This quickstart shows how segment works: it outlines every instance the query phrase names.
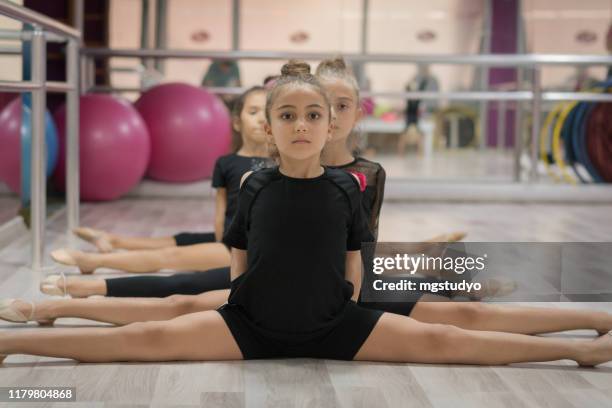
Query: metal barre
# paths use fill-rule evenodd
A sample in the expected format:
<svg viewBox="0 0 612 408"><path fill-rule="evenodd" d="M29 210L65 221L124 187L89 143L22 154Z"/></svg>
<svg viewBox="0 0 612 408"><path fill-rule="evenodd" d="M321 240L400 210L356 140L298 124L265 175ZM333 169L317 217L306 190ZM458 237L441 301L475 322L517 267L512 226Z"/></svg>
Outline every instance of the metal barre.
<svg viewBox="0 0 612 408"><path fill-rule="evenodd" d="M0 0L0 13L33 26L33 31L10 33L4 32L5 36L32 42L30 53L32 64L31 81L0 81L0 90L12 92L30 92L32 96L32 113L31 184L31 197L30 201L31 211L32 269L38 272L42 271L46 222L45 126L46 92L62 92L67 94L66 125L66 164L67 168L66 183L66 202L68 217L68 231L78 225L79 207L78 151L79 107L79 50L81 38L80 32L32 10ZM46 39L54 41L67 41L66 82L46 81ZM21 50L13 48L2 48L2 54L21 54ZM56 34L51 36L46 30Z"/></svg>
<svg viewBox="0 0 612 408"><path fill-rule="evenodd" d="M404 99L439 100L496 101L530 101L533 97L533 91L493 92L477 91L455 92L423 92L419 91L409 92L381 92L363 91L359 94L368 97L382 97ZM612 102L612 94L569 92L544 92L542 95L542 101L556 101L573 100L597 102ZM89 91L102 93L107 92L141 92L144 90L140 88L110 87L108 86L97 86L89 89ZM226 94L239 95L249 88L230 87L226 88L220 87L206 87L209 92L217 94Z"/></svg>
<svg viewBox="0 0 612 408"><path fill-rule="evenodd" d="M6 15L8 17L27 23L39 26L44 29L64 37L71 38L80 41L81 39L81 33L77 30L44 15L21 6L9 2L5 0L0 0L0 14Z"/></svg>
<svg viewBox="0 0 612 408"><path fill-rule="evenodd" d="M535 54L491 54L469 55L405 55L383 54L341 54L346 61L365 62L378 62L432 64L462 64L482 66L495 66L512 67L542 65L612 65L612 56L592 55ZM182 59L208 59L221 58L235 60L241 59L250 60L284 60L291 59L320 60L328 58L334 54L330 53L305 53L254 51L206 51L155 49L121 49L99 48L82 48L82 54L91 57L173 58Z"/></svg>
<svg viewBox="0 0 612 408"><path fill-rule="evenodd" d="M0 29L0 39L11 40L30 41L32 38L32 32L27 30L20 30ZM44 33L47 42L66 42L67 38L58 35L54 33L48 32L50 33Z"/></svg>

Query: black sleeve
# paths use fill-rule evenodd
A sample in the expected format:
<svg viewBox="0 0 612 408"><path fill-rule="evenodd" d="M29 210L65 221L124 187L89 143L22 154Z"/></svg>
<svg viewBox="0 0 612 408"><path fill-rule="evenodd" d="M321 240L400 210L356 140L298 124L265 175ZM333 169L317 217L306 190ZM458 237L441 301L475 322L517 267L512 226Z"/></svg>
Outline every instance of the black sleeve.
<svg viewBox="0 0 612 408"><path fill-rule="evenodd" d="M367 223L367 219L364 213L363 207L361 204L361 194L358 189L352 193L360 195L356 201L357 203L352 210L352 217L347 238L347 250L350 251L360 250L362 242L373 242L374 238Z"/></svg>
<svg viewBox="0 0 612 408"><path fill-rule="evenodd" d="M225 174L224 167L222 162L223 157L216 160L212 178L212 187L217 188L222 187L226 187L227 183L225 178Z"/></svg>
<svg viewBox="0 0 612 408"><path fill-rule="evenodd" d="M381 166L377 173L376 178L377 178L376 185L376 194L375 199L372 205L371 211L371 215L370 226L375 239L378 237L379 219L381 209L384 198L384 193L386 178L386 172Z"/></svg>
<svg viewBox="0 0 612 408"><path fill-rule="evenodd" d="M249 198L243 187L247 183L246 179L239 193L238 199L237 210L228 228L223 237L222 242L228 246L239 249L246 250L248 245L248 241L246 231L246 220L245 207L247 207L243 201Z"/></svg>

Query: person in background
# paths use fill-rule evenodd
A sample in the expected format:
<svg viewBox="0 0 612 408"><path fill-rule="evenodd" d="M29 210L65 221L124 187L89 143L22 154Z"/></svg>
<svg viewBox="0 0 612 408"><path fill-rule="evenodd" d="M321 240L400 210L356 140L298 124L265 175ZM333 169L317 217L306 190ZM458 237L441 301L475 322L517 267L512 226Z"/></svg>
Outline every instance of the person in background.
<svg viewBox="0 0 612 408"><path fill-rule="evenodd" d="M204 87L241 87L240 72L237 62L232 60L218 59L220 60L213 60L204 77L201 85ZM235 97L231 94L219 94L218 96L224 101L230 111L232 110L232 104Z"/></svg>
<svg viewBox="0 0 612 408"><path fill-rule="evenodd" d="M422 102L421 100L408 99L406 107L406 130L400 135L398 140L397 151L399 155L404 155L407 145L416 145L418 153L422 153L422 148L423 134L419 127L419 120L422 116L431 114L437 107L437 102L431 101ZM406 91L430 91L434 92L439 90L439 84L437 79L430 73L428 65L418 65L418 71L416 75L406 86Z"/></svg>

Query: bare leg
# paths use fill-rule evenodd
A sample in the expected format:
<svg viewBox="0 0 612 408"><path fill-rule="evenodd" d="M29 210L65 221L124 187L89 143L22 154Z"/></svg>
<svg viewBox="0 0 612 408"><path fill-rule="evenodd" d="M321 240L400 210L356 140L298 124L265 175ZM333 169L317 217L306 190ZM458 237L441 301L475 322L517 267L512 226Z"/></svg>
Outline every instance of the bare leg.
<svg viewBox="0 0 612 408"><path fill-rule="evenodd" d="M447 324L471 330L495 331L526 334L537 334L582 329L595 329L600 335L612 330L612 314L602 311L576 310L499 305L481 303L477 302L445 302L419 301L409 316L423 323L434 323Z"/></svg>
<svg viewBox="0 0 612 408"><path fill-rule="evenodd" d="M98 268L110 268L135 273L149 273L158 271L162 269L172 269L178 271L206 270L230 265L230 253L222 243L204 243L194 245L166 248L155 250L146 250L111 253L89 253L67 249L58 250L51 253L52 258L57 262L69 265L78 266L82 273L91 273Z"/></svg>
<svg viewBox="0 0 612 408"><path fill-rule="evenodd" d="M98 295L103 296L107 296L107 287L105 279L88 279L77 277L66 277L66 294L76 298L80 298Z"/></svg>
<svg viewBox="0 0 612 408"><path fill-rule="evenodd" d="M135 322L169 320L185 314L217 309L226 302L229 295L229 290L209 291L199 295L175 295L164 298L98 298L76 299L59 299L47 300L35 303L34 313L30 320L37 321L53 321L59 318L80 318L119 325L123 325ZM31 314L32 305L28 302L17 300L13 306L27 317Z"/></svg>
<svg viewBox="0 0 612 408"><path fill-rule="evenodd" d="M115 249L136 250L157 249L171 247L176 247L176 242L174 237L128 237L110 234L111 242Z"/></svg>
<svg viewBox="0 0 612 408"><path fill-rule="evenodd" d="M156 249L177 246L174 237L127 237L114 234L101 230L85 227L74 228L73 232L80 238L91 243L97 247L100 252L109 252L115 249L139 250L142 249Z"/></svg>
<svg viewBox="0 0 612 408"><path fill-rule="evenodd" d="M370 335L357 354L355 360L400 362L429 363L499 365L524 362L536 362L570 359L588 367L612 360L612 336L606 334L595 340L568 340L489 331L471 331L448 325L423 323L410 318L385 312Z"/></svg>
<svg viewBox="0 0 612 408"><path fill-rule="evenodd" d="M0 335L0 355L18 354L25 354L73 359L84 362L144 361L215 360L233 360L242 359L242 355L234 339L221 316L215 311L205 311L181 316L169 321L157 322L134 323L118 328L82 328L3 331Z"/></svg>

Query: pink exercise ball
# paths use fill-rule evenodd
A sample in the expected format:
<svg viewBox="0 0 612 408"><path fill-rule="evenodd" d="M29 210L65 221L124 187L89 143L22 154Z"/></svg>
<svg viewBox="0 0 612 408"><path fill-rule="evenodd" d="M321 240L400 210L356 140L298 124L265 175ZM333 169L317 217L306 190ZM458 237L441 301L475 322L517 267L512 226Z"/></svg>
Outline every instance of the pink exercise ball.
<svg viewBox="0 0 612 408"><path fill-rule="evenodd" d="M147 91L136 101L135 106L142 116L151 136L151 158L147 173L153 179L170 182L187 182L211 177L215 160L220 156L229 152L231 141L231 129L229 112L221 100L202 88L180 83L169 83L157 86Z"/></svg>
<svg viewBox="0 0 612 408"><path fill-rule="evenodd" d="M80 102L80 191L82 199L90 201L101 201L117 199L135 186L145 174L150 155L150 137L143 119L129 102L111 96L98 94L81 95ZM60 189L65 189L65 139L66 119L65 104L55 112L60 142L60 153L58 165L55 174L55 181Z"/></svg>

